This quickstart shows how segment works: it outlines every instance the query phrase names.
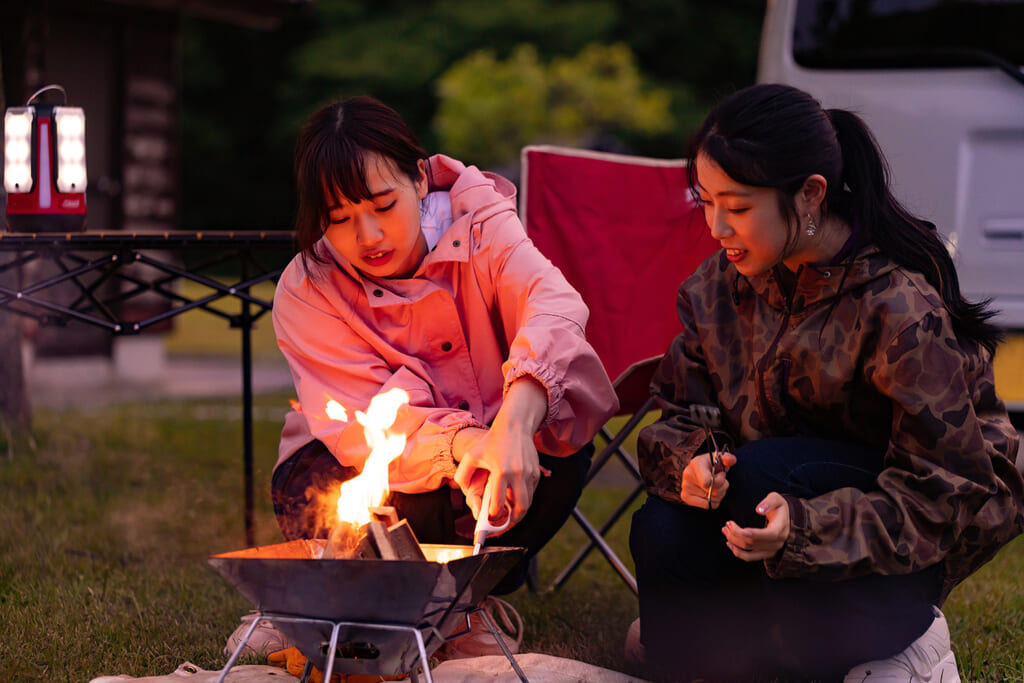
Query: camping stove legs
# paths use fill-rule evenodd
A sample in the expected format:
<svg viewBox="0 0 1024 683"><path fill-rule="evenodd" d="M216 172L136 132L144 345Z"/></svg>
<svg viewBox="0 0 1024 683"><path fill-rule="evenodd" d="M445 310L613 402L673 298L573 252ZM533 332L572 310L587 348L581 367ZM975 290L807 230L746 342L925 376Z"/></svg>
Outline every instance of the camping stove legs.
<svg viewBox="0 0 1024 683"><path fill-rule="evenodd" d="M258 613L221 672L216 683L223 683L228 673L241 654L247 642L262 620L279 621L294 623L328 624L332 626L331 640L326 656L326 668L323 678L324 682L330 680L336 655L339 630L343 626L357 626L373 629L410 632L415 638L426 683L433 683L429 662L421 631L413 626L341 621L336 622L330 620ZM478 607L466 613L467 631L453 636L453 640L469 631L469 616L474 612L479 612L481 617L510 663L522 683L528 683L528 680L501 636L499 631L487 613ZM308 683L313 666L308 657L299 683ZM409 675L412 683L418 683L418 678L414 666Z"/></svg>
<svg viewBox="0 0 1024 683"><path fill-rule="evenodd" d="M448 640L454 640L463 635L467 634L471 630L470 617L473 613L478 612L502 651L509 661L511 666L516 674L523 683L529 683L527 678L504 641L498 629L487 612L479 607L477 607L467 612L465 617L466 623L466 631L449 637Z"/></svg>
<svg viewBox="0 0 1024 683"><path fill-rule="evenodd" d="M415 627L396 624L368 624L360 622L334 622L320 618L312 618L274 614L267 612L259 612L256 616L242 640L234 650L217 679L217 683L222 683L238 659L253 633L263 620L303 624L331 624L331 644L327 652L327 669L324 673L324 680L329 682L334 671L334 660L338 650L338 631L344 626L356 626L384 631L405 631L412 634L416 641L416 646L420 653L420 665L423 669L423 676L427 679L427 683L435 683L430 673L430 659L427 655L427 649L423 642L423 634ZM474 612L479 612L488 631L493 635L522 683L530 683L526 677L495 624L483 609L477 607L466 612L466 631L448 639L452 641L469 632L469 616ZM307 658L300 683L308 683L313 667L312 662ZM409 673L410 680L414 683L418 681L415 666Z"/></svg>
<svg viewBox="0 0 1024 683"><path fill-rule="evenodd" d="M269 613L258 613L218 677L217 683L222 683L242 652L248 640L257 627L259 622L265 619L273 621L292 623L327 624L332 626L331 639L326 655L326 669L323 677L323 681L329 681L333 672L334 663L337 651L339 630L344 626L358 626L363 628L390 631L402 631L411 633L415 638L426 683L433 683L431 672L424 642L420 632L415 626L341 621L280 615ZM302 673L301 683L307 683L312 670L312 664L308 659ZM419 683L414 666L410 673L411 683ZM488 624L493 632L494 627ZM513 665L518 668L513 659Z"/></svg>

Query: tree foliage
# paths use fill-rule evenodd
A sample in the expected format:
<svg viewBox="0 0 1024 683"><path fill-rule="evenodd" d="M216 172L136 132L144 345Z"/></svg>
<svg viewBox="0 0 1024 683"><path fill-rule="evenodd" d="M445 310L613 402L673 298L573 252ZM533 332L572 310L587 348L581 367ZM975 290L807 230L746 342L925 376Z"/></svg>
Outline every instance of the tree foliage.
<svg viewBox="0 0 1024 683"><path fill-rule="evenodd" d="M435 86L437 79L455 63L476 50L487 49L499 58L509 56L518 44L530 44L544 57L573 54L592 42L605 40L612 33L620 15L611 0L487 0L439 0L417 3L392 2L381 5L346 0L318 0L314 5L317 18L311 37L296 52L291 63L296 76L292 92L296 100L306 98L308 106L296 115L304 119L313 107L326 100L357 94L371 94L396 107L424 139L428 147L433 147L431 122L437 109Z"/></svg>
<svg viewBox="0 0 1024 683"><path fill-rule="evenodd" d="M497 59L491 50L475 51L452 66L438 81L440 104L435 120L435 128L441 148L450 154L483 165L503 164L516 159L523 145L539 142L584 146L604 132L622 130L650 134L667 131L673 122L669 107L671 97L665 89L647 87L627 45L589 45L573 57L556 57L548 64L542 63L535 47L525 44L517 47L507 60Z"/></svg>
<svg viewBox="0 0 1024 683"><path fill-rule="evenodd" d="M428 150L458 153L437 138L449 125L439 115L443 87L438 82L458 64L467 71L485 53L503 71L475 81L481 96L471 106L507 117L503 122L471 109L463 114L488 126L464 129L479 139L471 144L483 149L482 160L507 143L509 129L517 140L539 141L520 134L532 130L543 136L566 130L611 130L634 153L676 157L713 97L753 81L764 0L552 0L376 0L319 0L298 4L277 31L259 31L193 19L184 22L183 228L287 226L295 203L291 177L291 152L299 127L314 109L329 100L368 93L392 105L408 120ZM609 97L604 91L669 94L670 128L650 124L610 125L606 119L624 120L623 108L640 100ZM583 60L609 54L589 45L615 51L621 43L630 50L635 87L624 82L622 72L607 72ZM538 77L544 81L543 97L525 86ZM569 72L560 85L552 85L560 68ZM518 50L529 44L535 65ZM566 79L585 77L586 81L565 86ZM662 104L643 107L658 113Z"/></svg>

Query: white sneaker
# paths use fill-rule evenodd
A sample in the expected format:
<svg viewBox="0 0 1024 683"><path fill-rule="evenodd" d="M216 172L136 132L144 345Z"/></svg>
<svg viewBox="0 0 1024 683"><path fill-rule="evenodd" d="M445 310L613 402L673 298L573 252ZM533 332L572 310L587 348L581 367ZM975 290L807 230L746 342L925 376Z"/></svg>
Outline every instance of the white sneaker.
<svg viewBox="0 0 1024 683"><path fill-rule="evenodd" d="M441 659L460 659L491 655L505 655L479 612L472 612L469 618L469 630L448 640L438 654ZM500 636L512 655L518 654L523 637L523 624L520 615L509 603L490 595L480 605L497 629Z"/></svg>
<svg viewBox="0 0 1024 683"><path fill-rule="evenodd" d="M268 619L262 619L246 643L241 654L265 657L271 653L289 648L291 645L282 633L276 629ZM256 612L251 612L241 618L241 623L229 637L224 649L224 654L230 657L238 648L256 616Z"/></svg>
<svg viewBox="0 0 1024 683"><path fill-rule="evenodd" d="M903 651L887 659L868 662L855 667L846 674L843 683L859 683L863 681L874 683L960 683L955 657L951 650L949 630L946 619L939 609L933 607L935 618L928 630Z"/></svg>

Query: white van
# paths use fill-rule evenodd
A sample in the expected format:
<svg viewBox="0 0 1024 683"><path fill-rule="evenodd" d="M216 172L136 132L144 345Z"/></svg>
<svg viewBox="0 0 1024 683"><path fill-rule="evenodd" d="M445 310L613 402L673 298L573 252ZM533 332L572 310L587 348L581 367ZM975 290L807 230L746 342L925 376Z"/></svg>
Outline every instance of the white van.
<svg viewBox="0 0 1024 683"><path fill-rule="evenodd" d="M873 130L891 166L894 192L911 211L935 223L948 240L956 262L963 294L972 301L990 297L1001 312L999 323L1012 330L1024 330L1024 72L1024 0L768 0L761 42L757 81L788 83L812 93L825 106L857 111Z"/></svg>

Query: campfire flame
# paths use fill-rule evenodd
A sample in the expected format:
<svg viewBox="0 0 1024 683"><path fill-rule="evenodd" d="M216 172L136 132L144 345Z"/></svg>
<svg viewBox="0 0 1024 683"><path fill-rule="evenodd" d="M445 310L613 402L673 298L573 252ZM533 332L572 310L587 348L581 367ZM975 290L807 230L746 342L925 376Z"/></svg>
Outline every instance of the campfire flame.
<svg viewBox="0 0 1024 683"><path fill-rule="evenodd" d="M348 422L347 411L340 403L332 399L327 402L326 407L326 414L329 419L344 422Z"/></svg>
<svg viewBox="0 0 1024 683"><path fill-rule="evenodd" d="M405 434L393 434L389 430L396 420L398 410L409 402L409 395L403 390L395 388L373 398L365 413L361 411L355 411L356 420L363 426L366 439L371 451L360 474L341 484L337 508L338 519L360 527L371 520L371 508L381 505L389 491L388 480L388 469L390 462L399 456L405 448L406 438ZM326 410L329 418L347 422L347 414L343 406L332 400L328 402Z"/></svg>

